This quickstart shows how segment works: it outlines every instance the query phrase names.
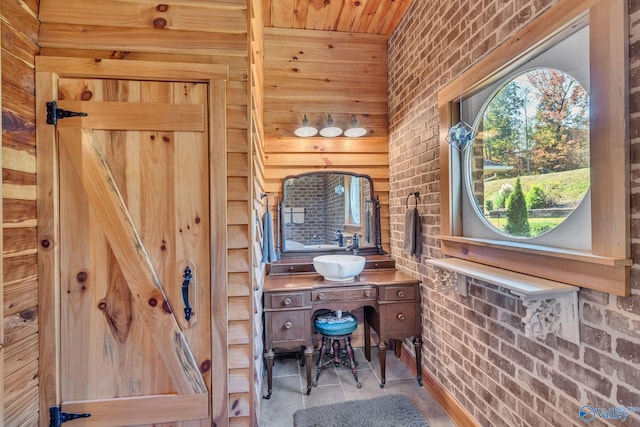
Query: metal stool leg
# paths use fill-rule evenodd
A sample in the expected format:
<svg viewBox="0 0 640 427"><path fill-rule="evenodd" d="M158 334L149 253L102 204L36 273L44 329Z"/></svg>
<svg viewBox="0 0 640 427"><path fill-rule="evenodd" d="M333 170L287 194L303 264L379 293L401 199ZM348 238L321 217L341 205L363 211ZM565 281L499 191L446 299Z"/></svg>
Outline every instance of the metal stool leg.
<svg viewBox="0 0 640 427"><path fill-rule="evenodd" d="M354 356L354 352L351 343L351 335L344 338L345 343L345 347L350 363L350 367L355 379L357 388L361 388L362 386L360 382L358 381L357 370Z"/></svg>

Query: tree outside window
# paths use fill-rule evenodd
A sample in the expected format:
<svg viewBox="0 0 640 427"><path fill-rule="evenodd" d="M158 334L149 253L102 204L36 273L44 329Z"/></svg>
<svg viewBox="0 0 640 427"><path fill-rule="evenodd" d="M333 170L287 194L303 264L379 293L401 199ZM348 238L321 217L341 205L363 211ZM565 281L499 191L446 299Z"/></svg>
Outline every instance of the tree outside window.
<svg viewBox="0 0 640 427"><path fill-rule="evenodd" d="M472 187L478 207L489 224L505 234L517 237L534 237L550 231L571 214L584 197L590 185L589 106L589 94L578 81L565 72L549 68L538 68L523 73L508 81L488 101L475 120L478 133L472 152ZM513 217L522 218L522 214L515 215L511 211L506 190L515 188L521 186L520 191L524 197L528 214L528 228L522 224L516 227L507 219Z"/></svg>

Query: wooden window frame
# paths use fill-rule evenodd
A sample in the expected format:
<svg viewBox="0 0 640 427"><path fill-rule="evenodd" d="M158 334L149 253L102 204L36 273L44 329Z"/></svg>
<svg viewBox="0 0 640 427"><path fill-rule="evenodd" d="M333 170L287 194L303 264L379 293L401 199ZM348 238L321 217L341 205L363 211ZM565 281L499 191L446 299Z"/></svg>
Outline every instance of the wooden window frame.
<svg viewBox="0 0 640 427"><path fill-rule="evenodd" d="M437 236L441 241L442 254L552 280L627 297L630 291L630 189L628 82L628 21L626 0L561 0L443 88L437 95L440 115L440 151L441 235ZM459 100L502 76L543 48L548 41L568 30L589 23L590 55L591 223L592 245L591 251L580 251L527 243L464 237L462 226L460 179L454 179L452 165L454 151L445 139L451 126L459 120Z"/></svg>

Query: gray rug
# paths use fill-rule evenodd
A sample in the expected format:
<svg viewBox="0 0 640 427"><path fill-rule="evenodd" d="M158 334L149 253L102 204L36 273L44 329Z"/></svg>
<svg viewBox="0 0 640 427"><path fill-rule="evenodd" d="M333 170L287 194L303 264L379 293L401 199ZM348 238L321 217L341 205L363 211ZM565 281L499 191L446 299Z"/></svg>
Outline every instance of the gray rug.
<svg viewBox="0 0 640 427"><path fill-rule="evenodd" d="M390 395L366 400L357 400L297 410L293 416L295 427L352 427L356 426L369 427L428 427L428 424L409 399L403 395Z"/></svg>

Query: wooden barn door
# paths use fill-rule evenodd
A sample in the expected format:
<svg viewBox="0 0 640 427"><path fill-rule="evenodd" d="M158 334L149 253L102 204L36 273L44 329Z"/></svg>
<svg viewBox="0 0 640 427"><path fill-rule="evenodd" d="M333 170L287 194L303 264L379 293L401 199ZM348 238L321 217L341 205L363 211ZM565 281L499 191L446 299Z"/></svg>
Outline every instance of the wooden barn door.
<svg viewBox="0 0 640 427"><path fill-rule="evenodd" d="M116 80L89 78L54 78L37 89L52 93L58 113L52 144L57 144L54 176L58 182L51 187L58 192L55 232L58 244L53 267L57 289L53 301L43 307L43 322L54 321L57 327L55 369L55 381L44 380L45 394L58 400L60 413L80 414L64 426L129 426L134 425L211 426L212 349L211 294L210 169L208 110L210 91L207 83ZM85 117L62 118L61 110L87 113ZM55 122L53 104L49 104L49 120Z"/></svg>

